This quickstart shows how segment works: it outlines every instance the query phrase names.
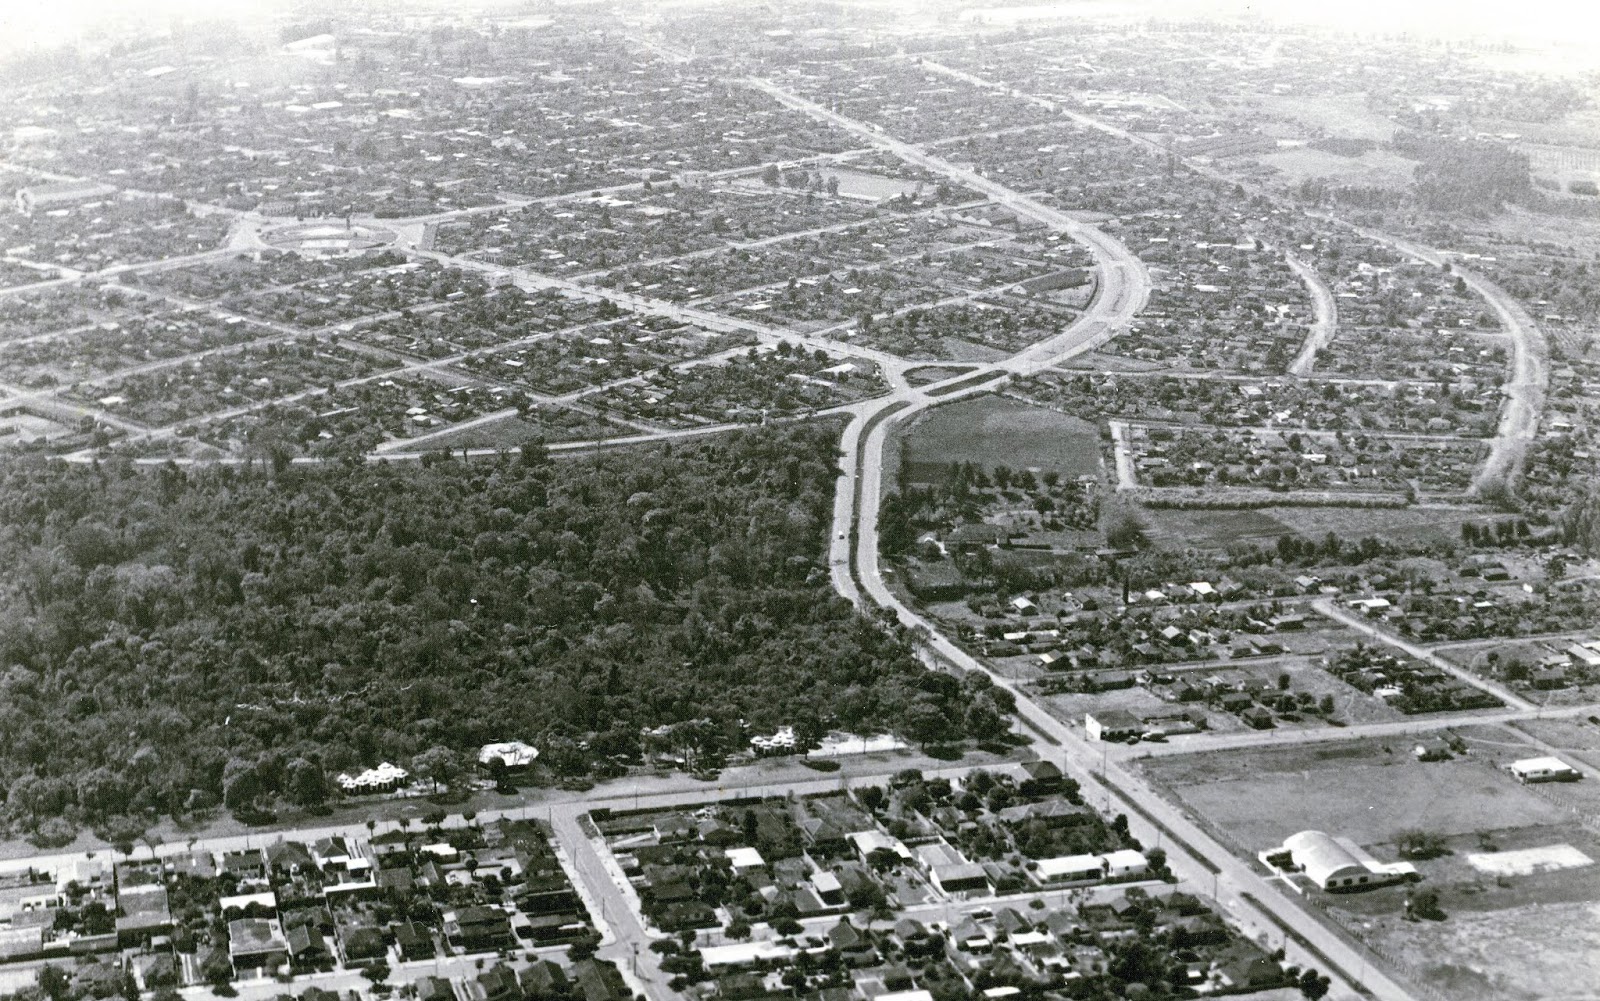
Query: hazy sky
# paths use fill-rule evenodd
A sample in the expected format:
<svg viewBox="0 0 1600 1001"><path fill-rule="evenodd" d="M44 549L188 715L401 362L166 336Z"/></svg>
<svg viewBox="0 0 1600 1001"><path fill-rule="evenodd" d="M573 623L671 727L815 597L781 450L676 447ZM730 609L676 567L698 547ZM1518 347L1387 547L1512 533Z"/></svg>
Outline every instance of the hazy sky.
<svg viewBox="0 0 1600 1001"><path fill-rule="evenodd" d="M1362 30L1440 32L1453 35L1496 35L1564 40L1568 44L1600 45L1600 4L1593 0L1147 0L1152 13L1166 11L1188 13L1203 6ZM92 23L107 21L107 16L136 17L162 25L173 16L190 17L270 13L289 5L271 0L0 0L0 37L13 44L69 39ZM1094 0L973 0L972 7L1030 6L1095 7Z"/></svg>

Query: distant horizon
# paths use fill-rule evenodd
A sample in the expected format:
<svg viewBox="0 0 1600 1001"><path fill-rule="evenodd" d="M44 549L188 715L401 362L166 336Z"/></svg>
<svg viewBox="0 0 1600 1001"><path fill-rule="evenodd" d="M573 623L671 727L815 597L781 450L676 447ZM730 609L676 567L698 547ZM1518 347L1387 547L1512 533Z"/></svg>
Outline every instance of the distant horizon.
<svg viewBox="0 0 1600 1001"><path fill-rule="evenodd" d="M1527 0L1511 6L1500 0L1351 0L1335 5L1317 5L1298 0L1021 0L1015 3L972 3L968 9L1008 20L1028 21L1078 15L1096 9L1127 8L1136 16L1217 16L1227 18L1257 16L1265 20L1360 32L1403 32L1447 38L1503 38L1518 42L1555 44L1567 49L1591 48L1600 63L1600 7L1578 5L1569 0ZM50 47L140 20L157 27L173 19L264 21L284 16L284 5L259 0L136 0L131 4L117 0L12 0L0 14L0 48ZM497 0L437 0L432 7L478 9L494 6ZM657 0L617 0L623 5L644 9L661 5ZM867 1L872 6L925 6L916 0L884 4Z"/></svg>

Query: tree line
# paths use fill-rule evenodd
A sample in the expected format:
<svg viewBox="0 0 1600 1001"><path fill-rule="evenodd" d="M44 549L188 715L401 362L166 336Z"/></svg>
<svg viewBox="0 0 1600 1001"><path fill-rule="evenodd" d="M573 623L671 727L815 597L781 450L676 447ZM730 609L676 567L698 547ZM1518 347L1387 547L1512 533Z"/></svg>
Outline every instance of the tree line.
<svg viewBox="0 0 1600 1001"><path fill-rule="evenodd" d="M520 738L542 748L552 771L577 776L641 753L641 730L684 722L713 760L779 725L862 729L912 724L915 739L960 739L967 727L993 732L995 702L972 685L925 670L904 640L859 614L829 589L824 550L836 472L837 426L804 425L556 461L537 448L489 463L364 464L137 469L127 462L20 461L0 469L0 555L11 571L0 588L0 816L13 832L68 836L77 823L127 832L160 815L187 815L226 803L240 810L286 801L314 807L335 794L329 776L389 760L447 782L483 742Z"/></svg>

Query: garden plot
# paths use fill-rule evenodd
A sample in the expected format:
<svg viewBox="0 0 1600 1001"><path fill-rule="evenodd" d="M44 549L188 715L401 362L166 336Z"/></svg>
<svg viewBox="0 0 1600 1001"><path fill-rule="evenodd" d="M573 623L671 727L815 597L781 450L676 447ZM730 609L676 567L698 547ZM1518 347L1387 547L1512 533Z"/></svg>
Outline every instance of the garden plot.
<svg viewBox="0 0 1600 1001"><path fill-rule="evenodd" d="M53 268L32 266L10 259L0 258L0 289L28 285L53 279L59 276L60 272Z"/></svg>
<svg viewBox="0 0 1600 1001"><path fill-rule="evenodd" d="M636 430L573 409L549 405L528 408L519 414L430 435L422 446L429 450L496 449L518 448L532 443L578 441L593 441L637 434Z"/></svg>
<svg viewBox="0 0 1600 1001"><path fill-rule="evenodd" d="M1058 121L999 134L959 138L937 144L937 154L951 161L972 163L981 173L1032 188L1044 180L1053 186L1092 183L1100 176L1128 179L1157 172L1156 162L1137 147L1118 138L1075 122Z"/></svg>
<svg viewBox="0 0 1600 1001"><path fill-rule="evenodd" d="M1033 343L1053 337L1069 326L1076 314L1067 309L1046 305L1001 306L978 302L915 309L856 328L851 341L917 360L980 358L984 360L1006 357Z"/></svg>
<svg viewBox="0 0 1600 1001"><path fill-rule="evenodd" d="M290 288L230 296L222 300L222 306L241 314L308 327L330 327L372 315L429 305L453 302L486 292L489 284L482 275L429 262L407 263L363 272L312 279Z"/></svg>
<svg viewBox="0 0 1600 1001"><path fill-rule="evenodd" d="M531 430L517 444L540 434L553 441L617 431L612 425L560 408L539 408L523 392L509 388L454 385L442 378L419 375L396 375L343 387L300 400L269 405L250 413L210 423L194 434L217 447L236 452L253 443L272 442L304 455L360 455L392 442L397 449L410 439L426 436L426 448L439 448L450 428L493 414L504 413L502 420L521 417ZM538 419L548 409L548 419Z"/></svg>
<svg viewBox="0 0 1600 1001"><path fill-rule="evenodd" d="M1448 493L1465 491L1487 448L1482 442L1378 436L1365 433L1278 431L1254 429L1217 429L1132 425L1127 438L1140 484L1152 487L1235 487L1404 494L1407 490Z"/></svg>
<svg viewBox="0 0 1600 1001"><path fill-rule="evenodd" d="M832 271L878 264L913 256L932 255L978 242L1004 240L1011 236L982 226L955 221L942 215L912 214L884 214L860 224L818 233L801 234L781 242L782 250L823 262Z"/></svg>
<svg viewBox="0 0 1600 1001"><path fill-rule="evenodd" d="M1148 304L1128 330L1103 349L1106 353L1182 369L1206 370L1221 369L1262 374L1281 372L1293 358L1311 326L1312 310L1307 292L1280 254L1240 243L1211 243L1190 225L1174 226L1175 218L1162 214L1118 235L1148 263L1155 282Z"/></svg>
<svg viewBox="0 0 1600 1001"><path fill-rule="evenodd" d="M725 314L772 323L791 324L809 330L856 320L856 330L848 336L874 340L880 322L890 324L889 340L895 340L898 317L884 316L916 305L967 296L1036 279L1057 270L1052 262L1022 255L1008 247L969 244L953 249L924 252L914 259L901 259L881 267L875 265L838 269L826 274L788 279L787 284L752 288L706 300L707 306ZM986 313L995 318L994 322L968 322L973 329L998 329L1011 311L990 306L966 306L967 314ZM1049 318L1052 334L1073 315L1064 308L1046 305L1035 311ZM1014 335L996 338L1006 343L1018 340Z"/></svg>
<svg viewBox="0 0 1600 1001"><path fill-rule="evenodd" d="M95 323L119 321L129 310L128 296L114 289L102 290L83 285L66 287L0 297L0 343L84 326Z"/></svg>
<svg viewBox="0 0 1600 1001"><path fill-rule="evenodd" d="M831 268L830 264L812 255L765 248L759 249L728 248L704 255L687 256L677 260L620 267L585 279L599 285L653 298L678 302L700 299L730 291L785 283L790 280L824 274Z"/></svg>
<svg viewBox="0 0 1600 1001"><path fill-rule="evenodd" d="M788 71L775 74L775 82L820 101L836 103L840 115L877 122L887 132L907 142L917 143L1055 119L1055 112L962 84L905 62L874 62L870 70L850 62L806 63L804 72Z"/></svg>
<svg viewBox="0 0 1600 1001"><path fill-rule="evenodd" d="M1429 331L1369 328L1342 332L1319 354L1317 369L1320 375L1370 379L1432 381L1458 385L1479 408L1498 409L1499 386L1504 379L1509 353L1505 337L1442 329Z"/></svg>

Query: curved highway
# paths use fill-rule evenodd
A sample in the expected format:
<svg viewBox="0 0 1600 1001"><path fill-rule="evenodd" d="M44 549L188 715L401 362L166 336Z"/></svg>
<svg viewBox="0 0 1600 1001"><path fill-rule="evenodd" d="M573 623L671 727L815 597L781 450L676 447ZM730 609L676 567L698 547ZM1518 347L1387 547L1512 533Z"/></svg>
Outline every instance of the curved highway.
<svg viewBox="0 0 1600 1001"><path fill-rule="evenodd" d="M1119 761L1110 758L1108 745L1091 745L1076 726L1067 725L937 631L932 623L907 605L887 586L879 560L878 516L883 490L884 450L889 434L907 419L939 403L991 389L1004 377L1032 372L1090 350L1119 333L1148 300L1151 280L1142 263L1118 240L1033 199L785 91L765 79L746 81L786 106L850 132L903 159L981 191L1007 207L1087 245L1095 255L1098 291L1085 313L1061 333L1004 360L920 389L905 387L859 412L842 438L843 474L838 482L830 552L830 573L839 592L866 610L868 601L889 612L921 642L923 657L936 665L983 672L1016 698L1018 718L1052 743L1039 751L1080 782L1093 802L1098 789L1108 811L1116 811L1115 798L1128 804L1129 829L1144 842L1166 846L1173 873L1195 886L1208 888L1233 920L1265 942L1283 946L1292 962L1327 969L1342 996L1368 995L1387 1001L1412 1001L1409 992L1379 971L1338 933L1317 920L1249 865L1234 856Z"/></svg>

